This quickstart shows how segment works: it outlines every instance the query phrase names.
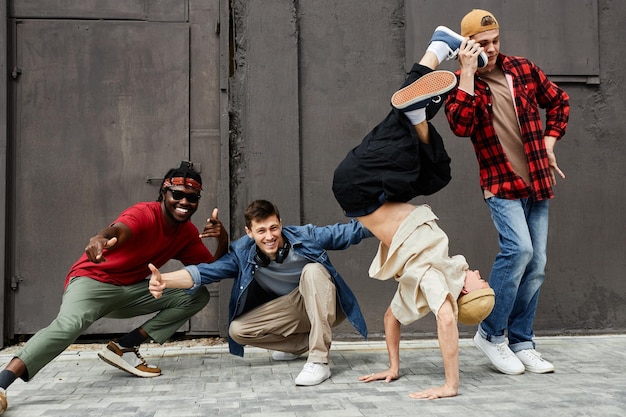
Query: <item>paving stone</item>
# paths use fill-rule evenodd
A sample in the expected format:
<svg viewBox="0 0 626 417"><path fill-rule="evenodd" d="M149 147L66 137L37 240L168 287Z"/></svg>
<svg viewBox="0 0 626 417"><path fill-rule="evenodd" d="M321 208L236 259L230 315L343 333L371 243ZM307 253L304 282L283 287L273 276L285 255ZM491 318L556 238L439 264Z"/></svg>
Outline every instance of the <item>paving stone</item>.
<svg viewBox="0 0 626 417"><path fill-rule="evenodd" d="M248 348L244 359L230 355L226 345L205 347L165 348L151 344L141 350L147 361L163 368L163 375L156 378L137 378L124 373L99 360L95 351L66 351L47 366L30 382L16 381L8 391L9 408L3 416L48 417L111 417L196 417L203 416L290 417L328 416L337 417L421 415L428 416L456 415L490 417L625 416L626 409L626 335L606 335L602 336L537 337L537 349L556 366L556 373L541 375L529 373L513 376L500 374L489 366L487 359L474 347L469 337L459 342L461 386L457 397L433 401L409 399L408 393L440 385L444 382L443 368L436 340L404 340L401 345L401 375L397 381L364 383L358 381L358 376L387 369L388 361L384 341L334 342L331 354L332 379L313 387L296 387L292 381L305 364L305 357L288 363L273 361L264 349ZM0 363L3 368L13 355L0 353Z"/></svg>

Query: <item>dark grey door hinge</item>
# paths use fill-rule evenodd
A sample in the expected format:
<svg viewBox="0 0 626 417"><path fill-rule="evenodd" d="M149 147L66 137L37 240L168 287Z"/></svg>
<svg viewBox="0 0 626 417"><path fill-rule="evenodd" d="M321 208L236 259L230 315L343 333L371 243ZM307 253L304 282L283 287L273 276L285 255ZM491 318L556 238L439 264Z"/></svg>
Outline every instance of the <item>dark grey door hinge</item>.
<svg viewBox="0 0 626 417"><path fill-rule="evenodd" d="M11 75L13 79L17 79L20 75L22 73L22 69L16 66L12 68Z"/></svg>
<svg viewBox="0 0 626 417"><path fill-rule="evenodd" d="M23 279L21 276L13 276L11 279L11 286L12 290L16 291L18 287L20 282L24 280Z"/></svg>

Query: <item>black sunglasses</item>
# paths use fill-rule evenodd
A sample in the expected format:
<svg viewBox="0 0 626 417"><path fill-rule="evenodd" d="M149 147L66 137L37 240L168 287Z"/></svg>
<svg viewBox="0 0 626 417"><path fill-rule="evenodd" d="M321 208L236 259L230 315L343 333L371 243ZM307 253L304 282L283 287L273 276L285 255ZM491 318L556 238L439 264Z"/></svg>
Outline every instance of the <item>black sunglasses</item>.
<svg viewBox="0 0 626 417"><path fill-rule="evenodd" d="M173 200L179 201L185 198L188 202L193 204L198 202L201 196L199 194L193 193L187 193L183 192L185 191L175 190L169 188L167 189L171 192Z"/></svg>

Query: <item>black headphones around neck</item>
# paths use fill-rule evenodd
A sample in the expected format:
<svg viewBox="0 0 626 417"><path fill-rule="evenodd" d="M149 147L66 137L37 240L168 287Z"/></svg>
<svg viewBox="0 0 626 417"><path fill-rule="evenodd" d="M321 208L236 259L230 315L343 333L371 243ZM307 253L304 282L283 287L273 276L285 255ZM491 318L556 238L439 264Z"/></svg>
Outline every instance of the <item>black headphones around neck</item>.
<svg viewBox="0 0 626 417"><path fill-rule="evenodd" d="M282 264L288 255L290 248L290 242L283 236L284 243L283 247L282 247L277 250L276 257L274 260L277 263ZM258 245L256 245L256 252L254 258L255 262L260 266L265 267L269 266L272 260L264 253L260 249Z"/></svg>

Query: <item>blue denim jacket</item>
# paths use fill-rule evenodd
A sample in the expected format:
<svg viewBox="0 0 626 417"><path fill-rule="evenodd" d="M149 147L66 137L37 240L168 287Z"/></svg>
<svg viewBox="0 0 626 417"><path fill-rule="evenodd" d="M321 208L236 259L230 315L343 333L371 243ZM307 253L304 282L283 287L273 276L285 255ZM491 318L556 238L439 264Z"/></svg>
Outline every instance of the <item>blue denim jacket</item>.
<svg viewBox="0 0 626 417"><path fill-rule="evenodd" d="M323 265L329 272L336 286L339 302L348 320L363 337L367 338L367 326L355 296L351 290L332 264L326 251L347 249L351 244L358 244L362 239L374 236L357 221L353 220L348 223L331 225L320 227L311 224L302 226L284 226L282 232L291 244L291 250L309 260ZM229 324L235 318L240 315L245 304L248 286L252 282L255 272L259 267L254 259L256 245L253 239L245 236L231 243L230 252L214 262L188 266L184 268L191 274L194 285L185 292L192 293L196 291L198 287L225 279L234 278L229 307ZM242 346L229 338L230 353L236 355L243 356L244 350Z"/></svg>

